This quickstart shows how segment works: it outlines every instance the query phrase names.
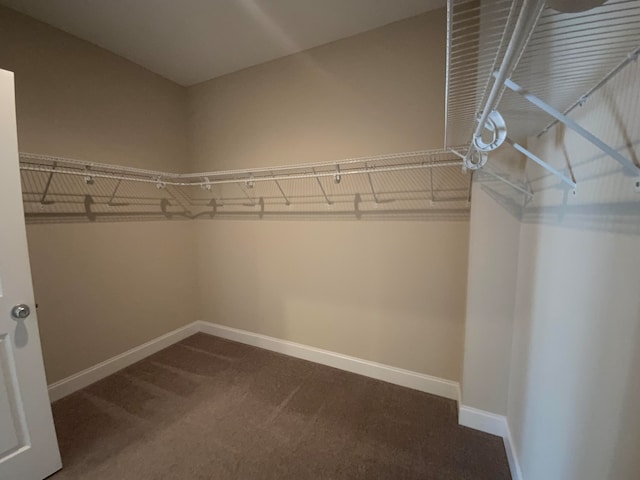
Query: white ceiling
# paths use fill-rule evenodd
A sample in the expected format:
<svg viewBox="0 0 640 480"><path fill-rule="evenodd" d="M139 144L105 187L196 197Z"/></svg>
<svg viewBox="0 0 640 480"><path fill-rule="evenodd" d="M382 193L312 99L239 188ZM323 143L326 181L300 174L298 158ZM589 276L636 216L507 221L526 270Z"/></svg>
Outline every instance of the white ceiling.
<svg viewBox="0 0 640 480"><path fill-rule="evenodd" d="M446 0L152 0L0 0L0 4L5 5L111 51L182 85L192 85L231 72L362 32L445 5Z"/></svg>

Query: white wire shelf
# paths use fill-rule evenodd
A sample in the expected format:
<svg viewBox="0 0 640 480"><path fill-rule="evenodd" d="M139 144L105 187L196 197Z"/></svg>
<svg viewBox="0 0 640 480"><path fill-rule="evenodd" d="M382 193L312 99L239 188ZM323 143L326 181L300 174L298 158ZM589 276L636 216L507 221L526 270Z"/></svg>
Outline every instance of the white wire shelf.
<svg viewBox="0 0 640 480"><path fill-rule="evenodd" d="M249 218L315 218L320 217L363 218L464 218L468 216L470 196L470 175L463 174L461 159L447 150L439 149L319 163L212 172L178 174L27 153L20 153L20 163L25 214L28 223L136 220L140 219Z"/></svg>
<svg viewBox="0 0 640 480"><path fill-rule="evenodd" d="M467 145L476 125L476 119L485 101L492 83L492 73L498 68L508 42L508 36L513 30L518 9L521 5L521 1L502 0L490 1L468 0L449 0L448 7L447 83L445 129L445 146Z"/></svg>
<svg viewBox="0 0 640 480"><path fill-rule="evenodd" d="M545 102L566 114L586 100L596 85L601 86L617 72L618 66L625 65L640 53L640 0L610 0L600 6L580 13L561 13L549 8L544 9L511 79ZM507 91L500 102L499 109L508 123L510 134L515 140L537 134L556 122L520 96L511 91Z"/></svg>
<svg viewBox="0 0 640 480"><path fill-rule="evenodd" d="M610 0L583 12L563 13L550 8L557 2L538 0L517 0L510 2L499 0L449 0L449 14L447 71L446 146L465 144L467 148L458 151L464 155L468 168L481 168L495 148L514 148L558 177L566 186L575 189L576 181L569 168L561 171L555 169L523 147L526 138L543 134L558 122L575 131L623 166L631 176L640 176L640 166L617 151L615 147L607 145L566 116L573 110L588 101L589 97L629 64L637 59L640 52L640 0Z"/></svg>

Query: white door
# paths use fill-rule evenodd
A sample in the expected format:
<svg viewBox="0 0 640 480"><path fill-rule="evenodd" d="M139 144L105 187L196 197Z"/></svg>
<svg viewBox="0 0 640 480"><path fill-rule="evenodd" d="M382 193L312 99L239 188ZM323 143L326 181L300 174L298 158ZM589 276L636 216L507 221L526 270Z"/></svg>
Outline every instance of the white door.
<svg viewBox="0 0 640 480"><path fill-rule="evenodd" d="M51 412L42 357L29 262L21 192L18 154L13 73L0 70L0 480L41 480L62 467ZM29 315L22 319L15 319L11 313L13 307L22 303L31 310ZM24 307L20 314L25 316Z"/></svg>

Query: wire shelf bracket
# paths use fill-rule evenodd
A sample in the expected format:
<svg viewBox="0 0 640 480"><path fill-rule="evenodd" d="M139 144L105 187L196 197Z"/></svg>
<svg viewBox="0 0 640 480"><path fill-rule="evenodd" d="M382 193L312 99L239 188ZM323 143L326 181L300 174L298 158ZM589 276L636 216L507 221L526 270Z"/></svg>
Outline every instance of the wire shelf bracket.
<svg viewBox="0 0 640 480"><path fill-rule="evenodd" d="M633 176L640 176L640 169L633 162L622 155L616 150L585 129L572 119L557 110L539 98L530 93L510 79L506 79L504 83L506 87L516 93L566 126L571 129L604 152L622 165L629 174ZM562 178L559 172L554 173L547 164L546 168L567 183L567 178ZM527 154L528 157L537 162L531 155Z"/></svg>
<svg viewBox="0 0 640 480"><path fill-rule="evenodd" d="M640 57L640 31L637 20L640 16L640 0L615 0L586 3L578 8L567 8L563 3L540 0L484 0L480 2L465 0L448 0L445 145L463 160L464 168L474 171L485 168L491 153L506 143L528 159L538 164L576 194L576 179L570 164L567 171L556 168L524 147L522 139L542 135L556 124L561 123L582 137L621 165L625 173L633 177L635 190L640 191L640 165L567 116L571 111L585 103L590 96L626 67ZM530 192L516 181L511 187L531 198ZM510 180L490 175L508 184ZM453 145L467 145L461 149Z"/></svg>

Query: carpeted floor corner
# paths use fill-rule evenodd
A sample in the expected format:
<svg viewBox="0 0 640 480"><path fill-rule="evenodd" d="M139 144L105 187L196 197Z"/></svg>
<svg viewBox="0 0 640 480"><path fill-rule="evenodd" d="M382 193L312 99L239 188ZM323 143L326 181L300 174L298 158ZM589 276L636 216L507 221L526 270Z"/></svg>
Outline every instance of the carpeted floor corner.
<svg viewBox="0 0 640 480"><path fill-rule="evenodd" d="M502 439L457 425L456 402L383 382L199 333L53 404L54 415L64 467L52 480L262 479L374 479L494 480L511 479Z"/></svg>

